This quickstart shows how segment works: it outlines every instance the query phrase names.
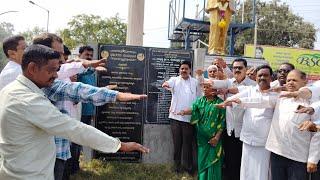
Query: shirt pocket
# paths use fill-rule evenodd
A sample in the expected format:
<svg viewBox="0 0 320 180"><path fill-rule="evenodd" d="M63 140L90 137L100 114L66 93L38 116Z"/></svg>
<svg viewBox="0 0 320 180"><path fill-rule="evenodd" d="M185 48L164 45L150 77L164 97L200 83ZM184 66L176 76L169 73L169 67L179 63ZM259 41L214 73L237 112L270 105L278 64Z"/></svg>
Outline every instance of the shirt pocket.
<svg viewBox="0 0 320 180"><path fill-rule="evenodd" d="M292 123L296 126L298 126L303 122L307 120L310 120L311 117L309 117L311 116L305 113L294 113L292 117Z"/></svg>

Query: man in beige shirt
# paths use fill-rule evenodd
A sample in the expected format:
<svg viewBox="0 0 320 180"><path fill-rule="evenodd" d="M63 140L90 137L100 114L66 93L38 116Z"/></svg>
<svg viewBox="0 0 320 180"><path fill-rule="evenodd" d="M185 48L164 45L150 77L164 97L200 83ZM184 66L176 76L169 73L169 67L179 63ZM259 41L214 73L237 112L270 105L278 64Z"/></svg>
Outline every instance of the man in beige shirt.
<svg viewBox="0 0 320 180"><path fill-rule="evenodd" d="M61 113L45 96L41 88L47 87L51 85L56 77L59 69L59 60L60 54L47 47L40 45L32 45L25 50L23 57L22 64L23 75L21 75L13 82L0 91L0 153L3 154L3 159L0 165L0 180L13 179L54 179L53 171L55 160L55 145L53 136L58 135L69 139L75 142L95 149L104 152L113 153L119 150L124 151L139 151L145 153L150 150L137 143L132 142L124 143L118 139L111 137L92 127L84 124Z"/></svg>

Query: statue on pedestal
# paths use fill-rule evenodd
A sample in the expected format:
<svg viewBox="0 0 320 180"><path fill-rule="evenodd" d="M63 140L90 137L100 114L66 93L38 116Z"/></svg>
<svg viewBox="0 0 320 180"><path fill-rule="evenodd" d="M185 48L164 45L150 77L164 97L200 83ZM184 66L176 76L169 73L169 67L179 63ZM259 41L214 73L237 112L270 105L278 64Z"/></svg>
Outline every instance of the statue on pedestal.
<svg viewBox="0 0 320 180"><path fill-rule="evenodd" d="M234 0L208 0L207 5L205 11L210 14L210 24L209 43L208 52L209 54L213 54L224 55L225 53L225 44L227 36L227 33L231 19L232 14L235 12Z"/></svg>

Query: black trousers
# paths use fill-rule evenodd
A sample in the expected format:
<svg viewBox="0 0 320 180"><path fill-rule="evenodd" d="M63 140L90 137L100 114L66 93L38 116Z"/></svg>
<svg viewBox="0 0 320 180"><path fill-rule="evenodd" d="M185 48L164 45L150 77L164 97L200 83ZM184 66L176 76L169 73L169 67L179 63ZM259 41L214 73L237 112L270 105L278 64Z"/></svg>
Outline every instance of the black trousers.
<svg viewBox="0 0 320 180"><path fill-rule="evenodd" d="M295 161L282 156L278 155L274 153L271 153L270 161L271 163L271 168L272 180L306 180L308 179L307 168L307 164L305 163Z"/></svg>
<svg viewBox="0 0 320 180"><path fill-rule="evenodd" d="M80 162L79 160L80 154L82 147L80 145L73 143L71 143L70 150L71 154L71 158L70 158L66 161L65 172L64 171L65 177L69 177L69 176L74 174L78 172L80 169Z"/></svg>
<svg viewBox="0 0 320 180"><path fill-rule="evenodd" d="M82 122L88 125L91 125L91 121L92 117L91 115L82 115L81 118L81 122Z"/></svg>
<svg viewBox="0 0 320 180"><path fill-rule="evenodd" d="M223 179L226 180L239 180L240 178L240 168L241 164L242 148L242 141L234 136L234 132L232 132L231 136L228 135L226 130L224 130L223 135L222 144L223 142L224 156L223 175Z"/></svg>
<svg viewBox="0 0 320 180"><path fill-rule="evenodd" d="M64 176L64 173L66 161L65 160L57 159L56 158L54 169L54 179L57 180L63 180Z"/></svg>
<svg viewBox="0 0 320 180"><path fill-rule="evenodd" d="M173 140L174 148L174 162L176 170L176 171L180 172L185 171L191 174L195 172L194 154L195 147L192 146L195 144L195 137L194 128L190 123L178 121L176 120L170 119L170 122Z"/></svg>

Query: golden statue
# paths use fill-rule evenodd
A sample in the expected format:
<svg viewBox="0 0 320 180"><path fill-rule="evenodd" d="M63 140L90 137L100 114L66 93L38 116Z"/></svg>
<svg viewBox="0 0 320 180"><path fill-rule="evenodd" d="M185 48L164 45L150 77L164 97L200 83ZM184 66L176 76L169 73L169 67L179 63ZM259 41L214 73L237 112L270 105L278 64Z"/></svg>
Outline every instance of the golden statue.
<svg viewBox="0 0 320 180"><path fill-rule="evenodd" d="M208 0L206 9L204 10L208 13L210 13L210 25L209 42L208 53L211 54L215 54L224 55L225 53L225 44L227 36L227 33L231 19L232 14L235 12L234 1L232 0Z"/></svg>

